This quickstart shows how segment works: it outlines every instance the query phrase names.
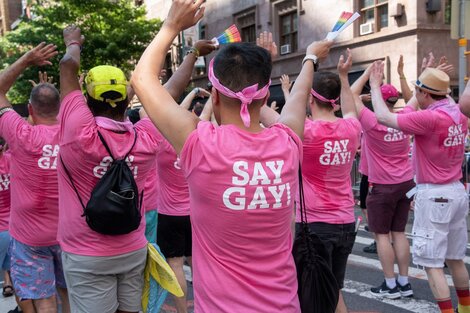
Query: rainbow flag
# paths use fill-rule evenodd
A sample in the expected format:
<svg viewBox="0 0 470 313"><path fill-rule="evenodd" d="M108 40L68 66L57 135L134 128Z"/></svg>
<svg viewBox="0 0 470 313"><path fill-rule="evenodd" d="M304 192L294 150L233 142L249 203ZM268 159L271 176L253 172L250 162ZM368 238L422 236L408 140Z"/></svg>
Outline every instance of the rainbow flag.
<svg viewBox="0 0 470 313"><path fill-rule="evenodd" d="M332 30L332 32L338 31L351 17L353 14L353 13L343 11L340 17L334 26Z"/></svg>
<svg viewBox="0 0 470 313"><path fill-rule="evenodd" d="M241 37L238 29L237 29L236 25L231 25L230 27L226 29L223 33L218 36L213 38L212 41L217 45L237 42L241 42Z"/></svg>
<svg viewBox="0 0 470 313"><path fill-rule="evenodd" d="M338 20L333 27L332 31L327 34L326 39L329 40L333 40L347 27L352 24L355 20L359 18L360 16L357 12L353 13L344 11L341 15Z"/></svg>

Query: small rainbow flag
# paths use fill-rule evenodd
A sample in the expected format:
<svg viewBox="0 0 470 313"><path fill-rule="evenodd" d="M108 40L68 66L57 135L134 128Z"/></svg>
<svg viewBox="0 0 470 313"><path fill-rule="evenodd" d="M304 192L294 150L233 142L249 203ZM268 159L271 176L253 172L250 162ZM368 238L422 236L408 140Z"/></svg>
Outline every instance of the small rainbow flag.
<svg viewBox="0 0 470 313"><path fill-rule="evenodd" d="M348 12L343 11L340 17L334 26L332 30L332 32L338 31L349 19L353 14L354 13Z"/></svg>
<svg viewBox="0 0 470 313"><path fill-rule="evenodd" d="M223 44L238 42L241 42L241 37L239 31L236 26L237 25L231 25L230 27L225 30L222 34L212 39L216 46L220 46L218 45Z"/></svg>

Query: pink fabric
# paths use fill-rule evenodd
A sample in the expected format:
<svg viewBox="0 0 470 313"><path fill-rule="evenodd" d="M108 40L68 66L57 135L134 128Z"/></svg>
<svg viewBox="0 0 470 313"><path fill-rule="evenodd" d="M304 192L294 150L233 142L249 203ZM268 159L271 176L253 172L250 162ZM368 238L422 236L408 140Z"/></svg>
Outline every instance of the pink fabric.
<svg viewBox="0 0 470 313"><path fill-rule="evenodd" d="M154 165L150 171L144 186L144 204L146 212L154 210L157 210L158 206L158 199L160 190L158 173L157 166L157 161Z"/></svg>
<svg viewBox="0 0 470 313"><path fill-rule="evenodd" d="M92 190L100 178L110 166L111 159L97 135L99 129L110 148L116 158L123 157L129 150L133 142L134 132L121 131L125 125L116 126L117 132L97 126L95 119L89 109L81 92L77 90L70 93L62 100L59 118L62 126L60 142L61 148L61 156L71 175L83 201L87 203ZM145 227L145 218L142 218L140 228L128 234L116 236L109 236L100 234L90 229L82 215L83 209L75 192L62 166L59 166L58 172L60 197L59 201L60 213L60 220L58 234L58 239L63 250L69 253L92 256L109 256L125 254L145 247L147 241L144 235ZM135 129L137 133L137 141L127 160L130 167L134 174L139 191L143 189L148 176L154 174L156 149L158 145L156 128L147 117L135 124ZM145 212L145 206L142 206L142 217Z"/></svg>
<svg viewBox="0 0 470 313"><path fill-rule="evenodd" d="M370 183L385 184L396 184L411 180L414 175L409 155L410 145L410 138L401 131L390 128L379 124L374 113L365 107L359 114L359 119L362 126L367 147L365 151L368 164L368 179Z"/></svg>
<svg viewBox="0 0 470 313"><path fill-rule="evenodd" d="M367 154L366 149L367 151L367 145L365 137L363 132L362 132L360 144L360 150L359 171L362 174L368 176L368 169Z"/></svg>
<svg viewBox="0 0 470 313"><path fill-rule="evenodd" d="M209 122L200 122L197 129L189 136L181 153L181 164L190 188L191 216L193 235L193 265L195 312L241 312L245 313L300 312L297 294L297 280L295 266L291 252L293 240L291 230L294 199L298 185L297 173L302 144L297 135L285 126L277 124L256 134L247 132L232 125L214 126Z"/></svg>
<svg viewBox="0 0 470 313"><path fill-rule="evenodd" d="M209 68L208 77L212 84L215 89L227 97L232 98L239 99L241 102L241 106L240 115L246 128L250 126L250 115L248 109L248 105L252 103L253 100L262 99L266 97L269 91L269 87L271 83L271 81L268 82L268 84L258 90L258 84L256 84L249 86L238 92L235 92L222 85L214 73L213 67L214 59L212 59L210 63Z"/></svg>
<svg viewBox="0 0 470 313"><path fill-rule="evenodd" d="M311 89L311 95L321 101L326 102L330 102L330 103L334 108L337 103L339 99L339 97L338 97L335 99L327 99L318 93L313 89Z"/></svg>
<svg viewBox="0 0 470 313"><path fill-rule="evenodd" d="M417 183L445 184L459 180L462 176L461 166L464 158L465 140L467 132L467 118L462 114L460 114L458 123L455 123L449 115L441 110L424 110L420 111L400 114L398 116L398 126L404 133L413 134L415 135L412 161L416 176Z"/></svg>
<svg viewBox="0 0 470 313"><path fill-rule="evenodd" d="M307 212L307 222L321 222L333 224L354 223L354 203L350 175L355 156L360 142L361 125L357 119L349 118L347 119L338 119L332 122L318 120L312 121L307 118L305 123L302 171L304 182L304 190ZM300 222L301 218L299 208L297 208L296 221Z"/></svg>
<svg viewBox="0 0 470 313"><path fill-rule="evenodd" d="M11 159L10 161L11 155L9 151L4 153L0 154L0 232L7 231L9 226L10 206L10 165Z"/></svg>
<svg viewBox="0 0 470 313"><path fill-rule="evenodd" d="M8 111L0 119L0 136L4 138L8 144L11 154L10 172L11 176L11 205L9 230L12 237L24 244L35 246L47 246L57 244L58 203L57 166L57 157L59 150L59 125L39 125L33 126L29 124L14 111Z"/></svg>
<svg viewBox="0 0 470 313"><path fill-rule="evenodd" d="M175 150L166 139L165 140L162 135L162 142L157 153L158 173L160 180L160 195L158 199L158 212L162 214L173 216L186 216L190 214L190 206L189 189L188 184L181 169L180 159L177 155Z"/></svg>

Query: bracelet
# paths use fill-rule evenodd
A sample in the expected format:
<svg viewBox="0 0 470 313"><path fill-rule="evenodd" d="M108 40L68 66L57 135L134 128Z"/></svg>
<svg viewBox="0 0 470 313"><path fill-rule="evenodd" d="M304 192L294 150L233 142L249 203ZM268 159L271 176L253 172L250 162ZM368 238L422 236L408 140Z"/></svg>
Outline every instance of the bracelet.
<svg viewBox="0 0 470 313"><path fill-rule="evenodd" d="M72 41L70 42L65 46L68 47L72 45L78 45L80 49L81 52L82 50L82 44L81 46L80 42L76 41Z"/></svg>
<svg viewBox="0 0 470 313"><path fill-rule="evenodd" d="M200 53L198 49L194 47L192 47L188 50L187 55L191 53L195 55L194 56L197 58L195 59L199 58L200 54Z"/></svg>
<svg viewBox="0 0 470 313"><path fill-rule="evenodd" d="M3 114L9 111L13 111L14 109L11 107L5 107L1 109L0 110L0 117L4 115Z"/></svg>
<svg viewBox="0 0 470 313"><path fill-rule="evenodd" d="M193 89L194 92L197 97L199 93L199 88L197 87Z"/></svg>
<svg viewBox="0 0 470 313"><path fill-rule="evenodd" d="M404 76L400 76L400 79L405 79L406 81L406 77Z"/></svg>

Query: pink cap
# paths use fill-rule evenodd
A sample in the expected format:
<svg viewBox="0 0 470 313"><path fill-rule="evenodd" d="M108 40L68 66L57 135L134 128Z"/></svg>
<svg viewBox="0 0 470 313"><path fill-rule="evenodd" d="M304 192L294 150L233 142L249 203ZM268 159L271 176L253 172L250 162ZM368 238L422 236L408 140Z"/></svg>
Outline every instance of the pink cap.
<svg viewBox="0 0 470 313"><path fill-rule="evenodd" d="M386 101L390 98L394 97L397 98L399 97L399 94L397 90L393 85L389 84L385 84L381 86L381 91L383 99Z"/></svg>

